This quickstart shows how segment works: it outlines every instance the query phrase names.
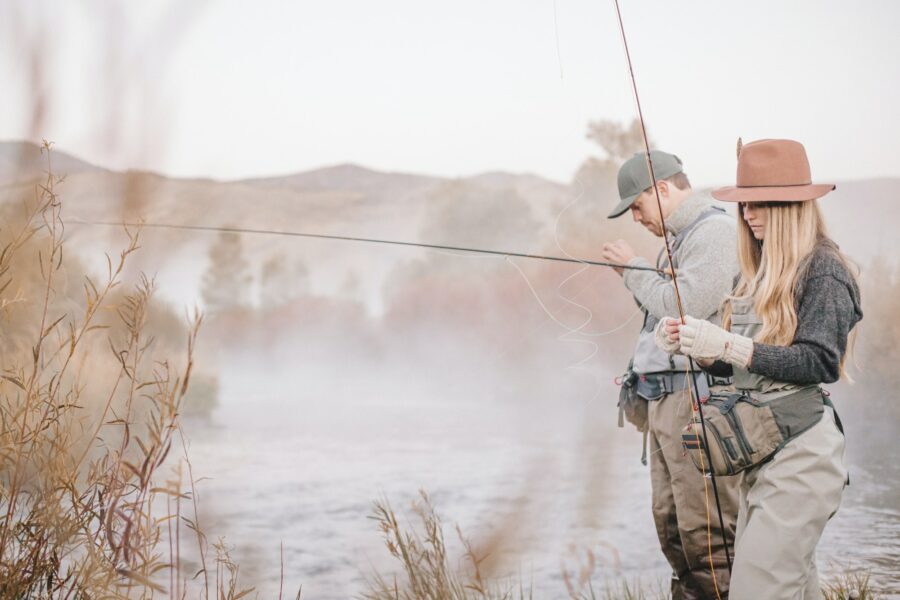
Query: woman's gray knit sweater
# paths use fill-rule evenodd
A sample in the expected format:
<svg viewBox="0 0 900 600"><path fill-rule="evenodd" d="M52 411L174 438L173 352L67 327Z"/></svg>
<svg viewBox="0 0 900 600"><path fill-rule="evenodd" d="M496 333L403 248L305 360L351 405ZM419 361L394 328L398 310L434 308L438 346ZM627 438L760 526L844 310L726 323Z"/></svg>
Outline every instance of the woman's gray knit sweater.
<svg viewBox="0 0 900 600"><path fill-rule="evenodd" d="M795 296L798 324L792 343L788 347L754 342L753 354L748 370L783 382L799 384L831 383L839 379L841 361L846 351L849 333L862 318L860 292L857 283L837 253L837 247L829 240L817 246L798 285ZM730 364L718 361L705 370L717 376L730 376L733 369Z"/></svg>

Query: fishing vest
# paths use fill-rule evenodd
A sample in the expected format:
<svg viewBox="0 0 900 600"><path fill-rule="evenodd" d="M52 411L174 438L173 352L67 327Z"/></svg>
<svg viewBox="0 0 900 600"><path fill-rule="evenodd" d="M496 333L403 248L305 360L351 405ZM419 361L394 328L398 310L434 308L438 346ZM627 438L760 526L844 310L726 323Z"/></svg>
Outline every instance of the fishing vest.
<svg viewBox="0 0 900 600"><path fill-rule="evenodd" d="M713 393L704 404L702 424L697 412L682 434L682 442L698 469L724 476L733 475L766 462L791 440L815 425L822 419L825 406L833 406L825 391L817 384L794 384L778 381L763 375L752 373L746 368L734 366L733 384L735 392ZM755 312L752 299L739 299L732 302L731 332L753 339L762 330L762 321ZM703 439L708 440L709 452L704 451ZM844 432L836 412L835 420L839 429Z"/></svg>
<svg viewBox="0 0 900 600"><path fill-rule="evenodd" d="M643 323L633 357L626 371L616 382L621 386L617 405L619 410L618 426L623 427L626 420L643 433L643 447L641 463L647 465L647 438L649 429L648 402L659 400L669 394L692 388L703 398L709 397L711 389L729 384L730 380L715 378L701 371L694 371L695 378L691 381L687 359L682 355L670 355L658 348L655 339L655 327L660 320L645 310ZM674 267L678 267L678 250L691 231L707 218L727 215L723 209L716 207L709 207L673 237L671 248ZM664 247L656 261L657 268L666 267ZM667 280L672 278L668 275L663 275Z"/></svg>
<svg viewBox="0 0 900 600"><path fill-rule="evenodd" d="M688 369L687 359L681 355L671 355L666 353L657 346L655 340L655 327L660 320L645 310L643 323L634 352L631 369L638 374L684 372ZM727 213L719 207L709 207L683 229L674 235L671 245L672 258L674 263L673 267L677 269L679 265L678 250L689 235L698 225L707 219L715 217L727 217ZM668 267L664 248L657 259L656 266L661 269ZM671 275L663 275L667 280L671 280ZM708 315L695 315L702 318Z"/></svg>

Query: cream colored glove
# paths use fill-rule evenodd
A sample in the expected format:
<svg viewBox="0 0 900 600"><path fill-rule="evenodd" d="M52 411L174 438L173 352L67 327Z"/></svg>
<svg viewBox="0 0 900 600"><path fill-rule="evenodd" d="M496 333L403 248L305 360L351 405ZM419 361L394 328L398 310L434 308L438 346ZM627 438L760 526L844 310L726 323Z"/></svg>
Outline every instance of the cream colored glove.
<svg viewBox="0 0 900 600"><path fill-rule="evenodd" d="M707 321L687 316L684 323L680 328L680 349L683 354L702 360L722 360L737 366L745 368L749 365L753 351L753 341L749 338L729 332Z"/></svg>
<svg viewBox="0 0 900 600"><path fill-rule="evenodd" d="M659 321L655 329L655 340L657 347L667 354L681 354L679 341L670 338L665 329L667 323L672 322L678 322L678 320L665 317Z"/></svg>

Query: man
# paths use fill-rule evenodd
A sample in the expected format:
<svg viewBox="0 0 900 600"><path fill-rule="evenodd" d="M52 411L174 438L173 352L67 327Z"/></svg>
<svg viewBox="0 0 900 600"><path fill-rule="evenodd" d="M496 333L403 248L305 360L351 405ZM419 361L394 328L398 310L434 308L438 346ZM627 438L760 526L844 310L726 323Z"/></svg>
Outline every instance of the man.
<svg viewBox="0 0 900 600"><path fill-rule="evenodd" d="M635 383L633 400L646 406L651 469L652 509L661 548L673 570L672 599L682 600L726 598L729 580L726 558L711 484L705 494L703 477L682 449L681 432L692 416L690 383L685 356L666 354L655 345L655 325L664 317L679 317L678 304L671 276L651 271L616 269L646 316L633 356L628 380ZM661 208L670 241L681 300L685 313L707 319L715 314L725 296L731 292L737 269L735 220L714 206L708 195L694 192L677 156L654 150L651 154ZM630 211L633 219L658 237L664 236L663 223L648 168L646 153L640 152L625 162L617 174L620 202L608 217L615 218ZM736 482L731 478L716 478L728 543L732 550L738 502ZM603 261L632 266L652 267L648 260L638 256L626 242L619 240L603 245ZM698 369L698 387L702 398L714 385L727 385L727 381L711 381ZM654 265L664 270L671 268L664 249ZM710 569L710 553L716 572Z"/></svg>

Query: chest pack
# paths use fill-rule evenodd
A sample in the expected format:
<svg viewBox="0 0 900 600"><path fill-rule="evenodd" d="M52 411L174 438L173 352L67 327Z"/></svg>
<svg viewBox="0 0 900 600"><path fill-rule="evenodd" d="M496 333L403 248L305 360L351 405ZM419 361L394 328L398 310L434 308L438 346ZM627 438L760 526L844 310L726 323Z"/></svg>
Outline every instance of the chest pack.
<svg viewBox="0 0 900 600"><path fill-rule="evenodd" d="M734 475L767 462L787 443L819 422L826 406L834 407L824 391L818 387L808 387L768 400L746 390L729 393L714 393L704 404L705 437L698 413L694 415L682 434L682 444L697 468L706 473L711 472L718 476ZM703 442L705 438L709 443L708 454Z"/></svg>
<svg viewBox="0 0 900 600"><path fill-rule="evenodd" d="M697 468L706 473L711 472L718 476L734 475L767 462L790 441L815 425L821 420L826 405L834 409L826 391L817 385L792 385L734 367L734 391L712 394L704 404L702 423L697 411L682 433L682 444ZM751 301L738 300L733 302L732 332L751 338L761 329L762 323L753 310ZM835 420L839 430L844 431L835 411Z"/></svg>

